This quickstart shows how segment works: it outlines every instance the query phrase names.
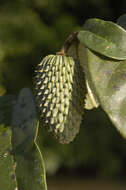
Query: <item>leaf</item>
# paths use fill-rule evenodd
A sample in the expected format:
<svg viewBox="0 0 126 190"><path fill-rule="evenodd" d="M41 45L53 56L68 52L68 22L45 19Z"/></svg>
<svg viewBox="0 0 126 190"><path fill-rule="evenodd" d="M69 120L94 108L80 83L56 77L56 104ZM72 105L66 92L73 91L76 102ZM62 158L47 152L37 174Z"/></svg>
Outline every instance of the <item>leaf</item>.
<svg viewBox="0 0 126 190"><path fill-rule="evenodd" d="M12 124L13 130L12 129L14 139L11 140L15 143L13 143L13 149L17 150L25 146L25 150L29 148L29 143L31 146L34 142L34 140L36 133L36 122L37 124L36 115L36 111L32 94L30 90L26 88L25 88L21 90L21 91L18 98L13 110L12 120Z"/></svg>
<svg viewBox="0 0 126 190"><path fill-rule="evenodd" d="M123 60L126 59L126 32L123 28L118 25L114 23L109 21L105 21L98 19L90 19L86 21L84 25L84 31L80 31L78 34L78 38L83 45L96 52L108 57L119 60Z"/></svg>
<svg viewBox="0 0 126 190"><path fill-rule="evenodd" d="M87 68L86 70L88 78L92 84L94 88L95 93L101 105L105 112L106 112L113 123L123 136L126 138L126 81L126 61L118 61L101 56L97 54L96 54L88 49L85 49L86 52L83 53L87 56L85 56L85 62L87 62ZM82 59L82 57L79 58Z"/></svg>
<svg viewBox="0 0 126 190"><path fill-rule="evenodd" d="M17 101L14 107L13 113L12 124L13 128L12 133L12 137L13 153L16 164L16 173L19 190L28 190L26 189L34 190L47 190L46 183L45 170L43 161L41 153L38 146L35 141L36 141L37 133L38 129L36 115L36 111L34 102L32 94L30 90L26 88L20 92L20 93Z"/></svg>
<svg viewBox="0 0 126 190"><path fill-rule="evenodd" d="M16 97L7 95L5 96L1 96L0 99L0 185L1 189L12 190L16 190L17 184L15 172L15 165L13 155L11 154L12 148L11 139L12 135L11 128L10 123L11 125L11 116L12 108Z"/></svg>
<svg viewBox="0 0 126 190"><path fill-rule="evenodd" d="M6 131L0 133L0 188L4 190L4 189L9 190L16 190L17 184L15 172L15 165L14 161L13 156L11 153L12 148L11 139L11 131L8 127L8 129L6 129Z"/></svg>
<svg viewBox="0 0 126 190"><path fill-rule="evenodd" d="M35 144L34 144L31 149L32 150L27 151L24 153L18 154L20 153L15 153L15 160L17 164L16 169L17 180L19 189L20 190L24 189L23 190L27 189L34 190L47 190L45 174L45 168L43 172L43 170L44 164L43 166L43 161L41 153L39 147Z"/></svg>

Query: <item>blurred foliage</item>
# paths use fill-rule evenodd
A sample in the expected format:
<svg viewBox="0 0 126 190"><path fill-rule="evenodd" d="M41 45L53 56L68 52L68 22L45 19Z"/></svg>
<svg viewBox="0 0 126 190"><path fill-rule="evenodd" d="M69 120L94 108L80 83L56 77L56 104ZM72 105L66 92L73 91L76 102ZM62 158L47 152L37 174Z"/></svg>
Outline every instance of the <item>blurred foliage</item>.
<svg viewBox="0 0 126 190"><path fill-rule="evenodd" d="M106 0L89 0L87 1L79 0L16 0L12 1L6 0L1 0L0 3L0 95L7 94L16 94L24 87L32 87L32 80L34 73L35 66L40 62L44 55L59 51L66 38L71 32L79 30L80 26L82 26L85 20L92 17L102 18L106 20L116 21L119 16L125 13L126 1L122 0L118 1ZM45 132L43 128L39 128L39 134L38 141L41 146L41 150L45 152L45 159L48 173L54 174L61 168L66 168L70 171L76 171L77 167L81 171L83 171L83 175L110 176L119 176L125 174L126 142L119 135L108 120L106 116L100 109L84 113L84 120L82 123L81 130L74 142L68 145L59 145L50 135ZM41 134L43 140L40 141Z"/></svg>

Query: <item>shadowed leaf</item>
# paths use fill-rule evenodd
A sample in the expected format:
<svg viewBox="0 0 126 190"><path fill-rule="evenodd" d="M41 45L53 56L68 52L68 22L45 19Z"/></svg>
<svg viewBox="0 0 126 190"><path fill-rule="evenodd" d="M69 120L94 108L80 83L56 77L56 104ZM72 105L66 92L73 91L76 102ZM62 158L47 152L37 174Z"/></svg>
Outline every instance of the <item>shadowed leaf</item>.
<svg viewBox="0 0 126 190"><path fill-rule="evenodd" d="M12 141L14 158L16 163L16 173L19 190L28 190L26 189L35 190L45 190L47 189L46 184L45 172L44 165L41 153L35 141L36 140L37 130L38 132L37 126L36 113L35 106L32 94L30 90L28 89L23 89L20 93L17 101L14 107L13 114L12 127L13 125L12 137L13 137Z"/></svg>

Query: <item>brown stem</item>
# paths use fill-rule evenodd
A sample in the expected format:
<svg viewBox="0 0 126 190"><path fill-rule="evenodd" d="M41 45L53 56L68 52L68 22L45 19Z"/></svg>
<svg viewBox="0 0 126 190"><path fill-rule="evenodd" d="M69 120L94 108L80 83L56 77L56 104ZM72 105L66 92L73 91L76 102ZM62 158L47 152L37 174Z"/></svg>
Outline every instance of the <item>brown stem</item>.
<svg viewBox="0 0 126 190"><path fill-rule="evenodd" d="M66 52L67 54L67 52L69 48L73 42L78 42L77 36L78 32L73 32L75 33L70 34L66 40L63 46L60 51L60 52L55 53L58 55L64 55Z"/></svg>

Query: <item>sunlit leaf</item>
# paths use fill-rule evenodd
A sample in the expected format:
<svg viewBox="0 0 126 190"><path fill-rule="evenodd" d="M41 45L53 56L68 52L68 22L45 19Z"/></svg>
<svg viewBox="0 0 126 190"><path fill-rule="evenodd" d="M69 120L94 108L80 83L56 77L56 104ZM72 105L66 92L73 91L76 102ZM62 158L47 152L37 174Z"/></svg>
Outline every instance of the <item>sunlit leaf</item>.
<svg viewBox="0 0 126 190"><path fill-rule="evenodd" d="M84 31L80 31L78 35L78 39L79 39L81 43L90 49L96 52L111 58L122 60L126 59L126 31L120 26L114 23L109 21L105 21L98 19L90 19L86 21L84 25Z"/></svg>

